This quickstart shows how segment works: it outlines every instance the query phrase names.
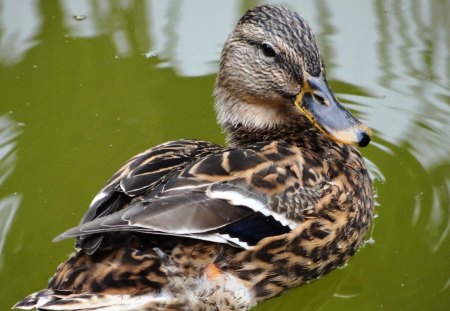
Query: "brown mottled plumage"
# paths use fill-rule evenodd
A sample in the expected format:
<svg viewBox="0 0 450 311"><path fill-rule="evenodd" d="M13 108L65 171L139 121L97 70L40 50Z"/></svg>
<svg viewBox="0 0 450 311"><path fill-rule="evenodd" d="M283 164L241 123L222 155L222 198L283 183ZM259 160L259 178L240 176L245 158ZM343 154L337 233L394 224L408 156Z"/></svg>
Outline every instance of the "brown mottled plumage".
<svg viewBox="0 0 450 311"><path fill-rule="evenodd" d="M215 89L216 107L219 122L228 134L228 147L197 140L178 140L154 147L130 159L110 180L95 198L79 225L60 235L57 240L76 236L77 252L59 266L47 289L28 296L14 307L23 309L67 310L244 310L287 289L316 278L343 264L360 246L371 220L373 207L371 182L362 157L350 144L367 145L371 131L338 104L326 82L324 68L314 37L308 25L296 13L278 6L265 5L251 9L242 18L225 44Z"/></svg>

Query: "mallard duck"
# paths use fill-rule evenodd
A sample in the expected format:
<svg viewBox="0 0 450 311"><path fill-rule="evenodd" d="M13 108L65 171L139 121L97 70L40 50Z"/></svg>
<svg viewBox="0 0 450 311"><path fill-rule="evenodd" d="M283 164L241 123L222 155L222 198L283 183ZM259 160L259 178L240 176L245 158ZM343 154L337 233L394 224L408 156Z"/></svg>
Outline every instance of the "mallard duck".
<svg viewBox="0 0 450 311"><path fill-rule="evenodd" d="M247 11L225 43L214 93L218 121L227 134L227 146L223 147L206 141L184 139L161 144L131 158L107 183L95 198L79 225L59 235L55 240L76 238L76 253L59 266L47 288L25 298L13 307L22 309L61 310L245 310L288 289L314 279L342 265L352 256L361 244L372 218L373 198L370 178L361 155L354 146L365 146L370 142L371 131L340 105L327 84L324 65L314 36L308 24L296 13L280 6L262 5Z"/></svg>

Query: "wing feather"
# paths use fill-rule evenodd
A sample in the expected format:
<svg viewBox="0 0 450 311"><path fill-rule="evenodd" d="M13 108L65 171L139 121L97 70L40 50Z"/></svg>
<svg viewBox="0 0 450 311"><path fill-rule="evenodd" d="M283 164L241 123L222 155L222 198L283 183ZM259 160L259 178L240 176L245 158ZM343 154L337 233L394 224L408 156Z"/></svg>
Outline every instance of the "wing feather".
<svg viewBox="0 0 450 311"><path fill-rule="evenodd" d="M218 145L202 141L184 139L165 143L154 147L144 152L133 157L118 171L113 176L106 184L93 200L90 207L81 220L80 224L90 221L96 218L106 216L126 207L131 199L156 187L164 181L164 177L174 171L182 169L194 160L221 149Z"/></svg>

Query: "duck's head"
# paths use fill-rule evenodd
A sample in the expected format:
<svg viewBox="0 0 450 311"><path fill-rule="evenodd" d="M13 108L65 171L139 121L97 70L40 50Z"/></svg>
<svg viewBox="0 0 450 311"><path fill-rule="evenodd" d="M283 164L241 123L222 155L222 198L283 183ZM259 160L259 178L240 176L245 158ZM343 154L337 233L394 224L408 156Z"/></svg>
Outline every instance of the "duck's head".
<svg viewBox="0 0 450 311"><path fill-rule="evenodd" d="M330 89L326 80L324 65L314 36L309 26L297 13L279 6L265 5L251 9L245 13L226 42L222 52L220 68L215 87L216 107L219 122L224 128L243 127L251 131L284 128L287 124L291 127L297 122L303 122L307 119L330 138L341 143L365 146L370 142L371 130L349 113L337 100Z"/></svg>

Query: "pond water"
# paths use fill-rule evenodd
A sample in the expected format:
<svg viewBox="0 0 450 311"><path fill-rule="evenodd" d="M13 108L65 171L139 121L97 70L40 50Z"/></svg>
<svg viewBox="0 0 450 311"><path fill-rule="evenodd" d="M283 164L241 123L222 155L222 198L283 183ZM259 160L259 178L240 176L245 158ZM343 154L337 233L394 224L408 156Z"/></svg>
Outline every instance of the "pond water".
<svg viewBox="0 0 450 311"><path fill-rule="evenodd" d="M21 297L44 287L58 264L72 252L73 240L54 244L50 239L78 222L96 192L116 169L129 157L155 144L184 137L195 137L223 144L224 137L215 122L211 95L222 44L243 12L260 1L52 1L30 1L0 0L0 310L7 310ZM377 196L376 218L365 245L346 266L319 280L288 292L259 306L254 310L450 310L450 145L448 135L450 131L450 18L450 1L382 1L335 1L277 1L301 13L311 24L319 39L331 86L341 101L375 131L375 141L362 151L369 163Z"/></svg>

